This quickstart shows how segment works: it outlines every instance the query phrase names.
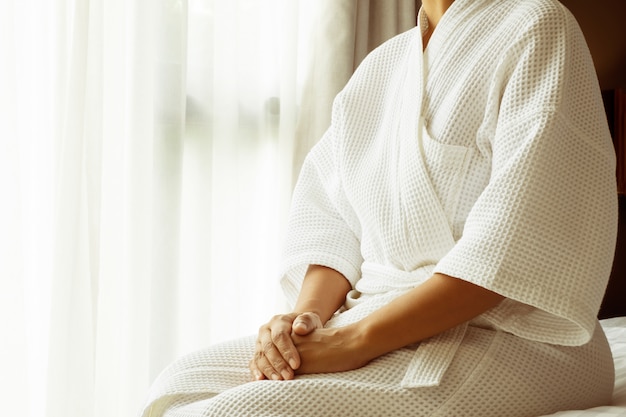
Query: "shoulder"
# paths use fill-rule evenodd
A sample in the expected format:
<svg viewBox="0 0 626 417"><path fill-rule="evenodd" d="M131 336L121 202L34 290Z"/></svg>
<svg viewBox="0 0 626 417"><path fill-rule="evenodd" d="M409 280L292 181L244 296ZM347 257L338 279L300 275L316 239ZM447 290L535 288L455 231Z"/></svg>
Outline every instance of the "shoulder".
<svg viewBox="0 0 626 417"><path fill-rule="evenodd" d="M397 87L406 71L409 59L415 52L415 42L420 41L416 38L417 33L414 28L390 39L375 49L363 60L341 92L336 96L333 107L333 121L341 120L342 126L355 128L359 130L373 128L376 122L380 120L380 114L388 109L389 97L396 94Z"/></svg>
<svg viewBox="0 0 626 417"><path fill-rule="evenodd" d="M385 86L394 72L397 72L402 65L401 63L406 60L407 55L411 53L414 42L418 42L416 27L391 38L370 52L359 65L344 90L349 91L359 90L360 88L365 86L369 89L374 90L379 90Z"/></svg>
<svg viewBox="0 0 626 417"><path fill-rule="evenodd" d="M558 0L511 0L509 1L500 1L497 3L511 3L504 9L508 9L506 12L506 20L516 23L521 31L528 30L542 30L546 29L553 33L560 29L568 27L573 24L576 25L576 20L569 10Z"/></svg>
<svg viewBox="0 0 626 417"><path fill-rule="evenodd" d="M384 42L369 53L363 63L370 61L379 59L392 58L402 54L414 41L417 41L418 31L418 27L414 27L404 32L396 35Z"/></svg>
<svg viewBox="0 0 626 417"><path fill-rule="evenodd" d="M566 72L572 60L587 60L588 50L583 34L574 17L568 9L557 0L501 0L492 2L493 13L489 15L492 21L498 19L498 23L484 36L490 39L492 46L499 46L501 68L505 68L507 73L515 67L549 68L561 72ZM526 78L532 76L535 72L528 72L526 68L525 72L518 74Z"/></svg>

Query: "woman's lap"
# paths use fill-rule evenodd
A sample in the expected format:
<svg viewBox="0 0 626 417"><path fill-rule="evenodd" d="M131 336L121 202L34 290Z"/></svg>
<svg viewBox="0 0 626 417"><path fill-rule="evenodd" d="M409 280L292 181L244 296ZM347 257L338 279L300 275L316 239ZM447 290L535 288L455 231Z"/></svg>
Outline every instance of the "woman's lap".
<svg viewBox="0 0 626 417"><path fill-rule="evenodd" d="M152 414L146 410L145 417L245 416L400 416L441 416L464 415L468 416L535 415L547 414L562 408L586 408L603 401L602 394L610 380L604 373L608 365L602 353L602 343L576 348L567 348L530 342L505 333L470 327L460 348L439 386L408 389L401 388L400 384L415 349L406 348L386 355L357 370L339 373L299 376L291 381L251 381L247 365L254 349L254 337L244 338L218 345L178 360L161 375L152 388ZM589 389L596 385L598 392ZM588 383L582 383L583 376Z"/></svg>

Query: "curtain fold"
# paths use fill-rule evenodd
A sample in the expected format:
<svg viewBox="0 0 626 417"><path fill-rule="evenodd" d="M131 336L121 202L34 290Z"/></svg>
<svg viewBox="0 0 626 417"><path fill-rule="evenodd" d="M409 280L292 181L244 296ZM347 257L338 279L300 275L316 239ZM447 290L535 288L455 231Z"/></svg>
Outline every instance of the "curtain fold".
<svg viewBox="0 0 626 417"><path fill-rule="evenodd" d="M55 12L53 6L44 1L34 14L29 3L15 0L0 2L0 159L0 191L2 198L0 206L0 332L3 336L0 348L0 399L4 405L3 412L9 415L41 415L43 408L39 394L45 390L45 378L41 378L47 366L47 344L48 328L44 322L49 302L50 281L38 277L49 277L51 272L52 254L48 249L51 243L52 215L47 209L53 204L52 177L55 167L50 157L55 151L49 133L55 126L51 107L55 104L52 85L48 81L48 77L55 77L51 52L55 40L50 36L44 36L52 27L52 21L48 17ZM32 257L36 258L34 262L27 261ZM42 137L49 140L35 140Z"/></svg>
<svg viewBox="0 0 626 417"><path fill-rule="evenodd" d="M52 249L53 263L51 278L46 405L46 416L89 415L127 415L132 405L136 406L148 379L154 376L177 352L175 344L176 275L171 272L177 268L177 210L180 181L180 164L184 127L184 58L185 4L181 2L136 2L91 0L64 3L68 26L59 26L57 46L67 45L67 61L58 60L60 79L57 93L60 104L55 111L60 124L54 141L57 157L54 189Z"/></svg>

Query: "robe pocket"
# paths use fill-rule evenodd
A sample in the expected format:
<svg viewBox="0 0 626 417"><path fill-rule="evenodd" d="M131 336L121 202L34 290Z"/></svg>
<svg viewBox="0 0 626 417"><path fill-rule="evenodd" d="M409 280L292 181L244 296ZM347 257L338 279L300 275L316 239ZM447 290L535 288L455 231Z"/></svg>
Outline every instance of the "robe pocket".
<svg viewBox="0 0 626 417"><path fill-rule="evenodd" d="M439 142L431 137L425 129L423 129L422 136L422 154L425 166L434 190L438 197L447 219L452 227L455 223L455 217L461 193L470 163L472 154L472 149L463 146L446 144Z"/></svg>

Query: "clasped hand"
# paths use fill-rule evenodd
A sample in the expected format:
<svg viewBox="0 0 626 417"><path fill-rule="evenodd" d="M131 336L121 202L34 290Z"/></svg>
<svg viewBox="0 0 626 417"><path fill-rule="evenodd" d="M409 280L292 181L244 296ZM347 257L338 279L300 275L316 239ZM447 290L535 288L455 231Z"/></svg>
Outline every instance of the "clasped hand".
<svg viewBox="0 0 626 417"><path fill-rule="evenodd" d="M355 329L351 326L340 328L324 328L321 319L317 314L310 312L304 313L293 313L274 316L271 320L260 328L257 339L254 356L249 364L250 369L255 380L269 379L274 380L292 380L296 374L301 374L345 371L363 366L368 361L360 359L358 339Z"/></svg>

